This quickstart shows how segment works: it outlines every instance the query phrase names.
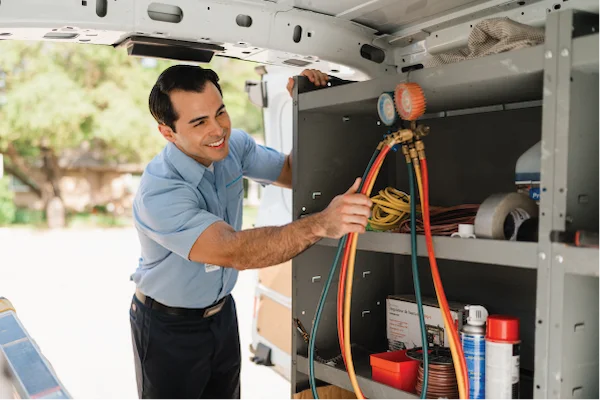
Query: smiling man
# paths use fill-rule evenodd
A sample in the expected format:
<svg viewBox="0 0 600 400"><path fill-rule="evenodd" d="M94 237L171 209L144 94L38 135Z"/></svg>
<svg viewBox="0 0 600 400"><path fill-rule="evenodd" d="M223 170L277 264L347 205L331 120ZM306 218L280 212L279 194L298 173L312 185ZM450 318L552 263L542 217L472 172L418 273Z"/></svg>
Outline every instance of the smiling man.
<svg viewBox="0 0 600 400"><path fill-rule="evenodd" d="M235 303L230 294L237 280L238 271L275 265L291 259L323 237L338 238L350 232L364 232L372 201L357 192L359 180L345 193L335 198L324 211L283 226L242 230L243 176L261 183L291 187L292 157L257 144L246 132L232 128L216 73L200 67L181 65L168 68L159 77L150 94L149 105L161 133L168 142L164 150L149 163L144 172L134 203L133 212L141 246L139 266L132 277L137 287L130 309L138 393L141 398L240 398L240 347ZM318 86L325 86L329 76L315 70L306 70L301 73ZM291 93L294 80L290 79L287 89Z"/></svg>

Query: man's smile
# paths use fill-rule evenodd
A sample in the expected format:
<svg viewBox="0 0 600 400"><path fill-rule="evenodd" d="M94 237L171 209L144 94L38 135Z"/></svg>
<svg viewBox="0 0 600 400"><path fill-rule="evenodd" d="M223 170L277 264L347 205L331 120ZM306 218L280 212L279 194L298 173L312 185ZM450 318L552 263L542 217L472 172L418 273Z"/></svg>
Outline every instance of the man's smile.
<svg viewBox="0 0 600 400"><path fill-rule="evenodd" d="M206 146L213 148L218 149L223 147L225 142L225 137L224 137L219 140L215 142L209 144Z"/></svg>

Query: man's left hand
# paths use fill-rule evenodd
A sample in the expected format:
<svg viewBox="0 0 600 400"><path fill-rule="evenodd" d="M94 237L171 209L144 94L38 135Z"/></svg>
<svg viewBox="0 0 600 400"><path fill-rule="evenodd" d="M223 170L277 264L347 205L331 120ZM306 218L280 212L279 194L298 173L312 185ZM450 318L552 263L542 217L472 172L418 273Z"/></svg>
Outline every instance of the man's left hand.
<svg viewBox="0 0 600 400"><path fill-rule="evenodd" d="M314 69L304 69L300 75L301 76L306 76L314 85L319 87L322 86L326 86L329 79L328 75L318 70ZM287 85L287 89L292 97L292 92L294 85L294 78L290 77Z"/></svg>

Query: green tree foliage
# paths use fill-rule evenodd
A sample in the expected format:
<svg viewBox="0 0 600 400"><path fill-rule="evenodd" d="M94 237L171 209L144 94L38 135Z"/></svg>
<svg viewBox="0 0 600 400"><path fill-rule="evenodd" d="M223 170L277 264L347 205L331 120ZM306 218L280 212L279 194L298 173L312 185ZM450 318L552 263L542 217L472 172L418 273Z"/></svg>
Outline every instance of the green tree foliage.
<svg viewBox="0 0 600 400"><path fill-rule="evenodd" d="M148 110L148 93L159 75L165 68L177 62L129 57L124 50L105 46L41 42L23 42L3 40L0 44L0 84L0 152L6 154L7 170L33 188L41 197L61 196L56 187L58 169L55 162L65 149L80 147L84 141L101 147L107 162L134 163L146 163L166 144ZM260 133L262 126L261 110L250 103L244 90L244 80L259 78L254 70L255 64L215 57L211 64L202 66L214 69L219 74L224 92L224 100L235 126L254 134ZM47 171L47 182L36 181L30 172L33 166L43 166Z"/></svg>
<svg viewBox="0 0 600 400"><path fill-rule="evenodd" d="M9 190L8 177L3 177L5 178L0 178L0 226L5 225L12 223L15 217L16 208L13 202L13 198L14 194Z"/></svg>

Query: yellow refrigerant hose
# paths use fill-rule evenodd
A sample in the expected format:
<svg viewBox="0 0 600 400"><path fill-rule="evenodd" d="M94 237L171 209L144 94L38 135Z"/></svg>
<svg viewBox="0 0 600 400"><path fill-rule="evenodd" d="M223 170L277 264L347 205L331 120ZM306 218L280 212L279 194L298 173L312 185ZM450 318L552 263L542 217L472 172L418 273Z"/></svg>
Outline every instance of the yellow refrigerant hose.
<svg viewBox="0 0 600 400"><path fill-rule="evenodd" d="M346 286L344 304L344 349L347 371L354 391L358 399L364 399L364 397L358 383L354 367L351 351L350 324L351 302L356 251L358 236L357 234L353 234L351 240L347 275L346 276ZM380 163L366 191L366 195L369 196L371 192L382 165L384 163Z"/></svg>
<svg viewBox="0 0 600 400"><path fill-rule="evenodd" d="M403 220L410 214L410 195L392 187L388 187L371 198L373 202L372 216L369 220L369 225L373 230L380 231L387 231L398 227Z"/></svg>

